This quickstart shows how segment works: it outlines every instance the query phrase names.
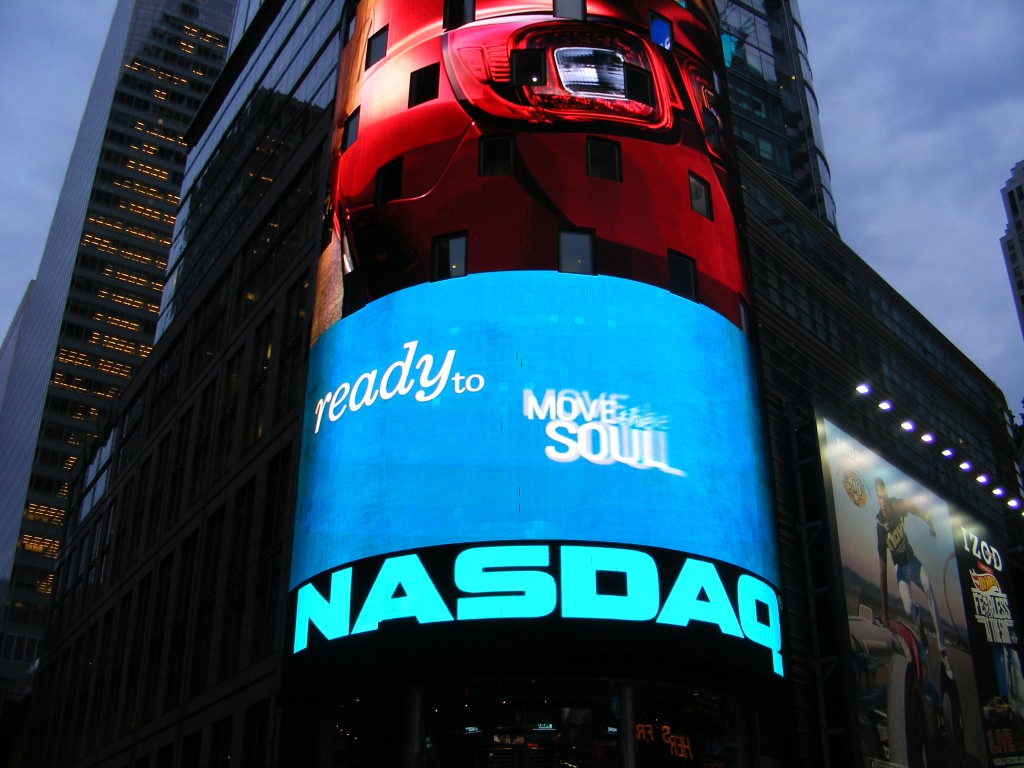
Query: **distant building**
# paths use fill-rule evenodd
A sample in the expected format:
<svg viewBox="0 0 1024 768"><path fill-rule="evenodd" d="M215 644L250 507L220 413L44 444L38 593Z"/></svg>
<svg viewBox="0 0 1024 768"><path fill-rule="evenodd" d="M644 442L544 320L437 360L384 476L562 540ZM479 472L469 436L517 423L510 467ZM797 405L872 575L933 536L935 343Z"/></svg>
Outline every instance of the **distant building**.
<svg viewBox="0 0 1024 768"><path fill-rule="evenodd" d="M1006 232L1000 240L1007 272L1021 329L1024 335L1024 160L1013 167L1010 178L1001 191L1002 198L1007 218Z"/></svg>
<svg viewBox="0 0 1024 768"><path fill-rule="evenodd" d="M183 135L222 66L235 0L122 0L117 5L58 202L36 280L24 300L3 347L4 384L0 389L0 575L3 603L0 640L0 684L14 680L37 658L62 539L72 470L100 420L106 417L138 365L151 352L186 153Z"/></svg>
<svg viewBox="0 0 1024 768"><path fill-rule="evenodd" d="M756 161L821 220L837 228L836 204L831 191L831 179L819 117L817 97L814 90L807 41L801 22L797 0L715 0L721 13L721 34L726 66L731 111L736 144Z"/></svg>

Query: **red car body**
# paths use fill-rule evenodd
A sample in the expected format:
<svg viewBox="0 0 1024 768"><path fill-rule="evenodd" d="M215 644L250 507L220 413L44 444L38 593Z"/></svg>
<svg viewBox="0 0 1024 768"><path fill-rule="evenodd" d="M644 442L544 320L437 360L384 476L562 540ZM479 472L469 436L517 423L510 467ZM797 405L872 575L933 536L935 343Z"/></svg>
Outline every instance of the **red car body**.
<svg viewBox="0 0 1024 768"><path fill-rule="evenodd" d="M346 41L342 52L332 182L336 234L345 249L345 303L349 312L371 299L417 283L474 272L526 269L592 272L627 278L677 290L741 325L746 292L732 203L735 181L731 152L719 112L721 64L713 2L701 0L590 1L564 4L576 18L554 16L557 3L486 0L360 0L346 7Z"/></svg>

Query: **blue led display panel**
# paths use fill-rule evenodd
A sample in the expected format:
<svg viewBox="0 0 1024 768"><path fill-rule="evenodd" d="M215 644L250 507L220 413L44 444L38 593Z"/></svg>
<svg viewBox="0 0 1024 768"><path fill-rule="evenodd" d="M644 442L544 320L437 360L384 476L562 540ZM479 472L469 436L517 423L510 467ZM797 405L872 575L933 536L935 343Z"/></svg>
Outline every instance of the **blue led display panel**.
<svg viewBox="0 0 1024 768"><path fill-rule="evenodd" d="M484 274L411 288L384 298L330 328L312 348L308 383L299 500L291 578L292 589L320 572L369 556L437 545L534 539L581 540L654 546L696 554L733 564L776 584L778 570L747 342L740 331L718 314L652 286L606 277L529 272Z"/></svg>

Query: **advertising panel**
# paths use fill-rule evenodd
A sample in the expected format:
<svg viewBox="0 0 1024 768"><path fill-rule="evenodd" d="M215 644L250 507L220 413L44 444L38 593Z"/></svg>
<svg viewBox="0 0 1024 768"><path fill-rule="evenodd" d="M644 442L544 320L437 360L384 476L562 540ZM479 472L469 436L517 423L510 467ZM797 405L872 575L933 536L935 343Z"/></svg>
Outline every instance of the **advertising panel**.
<svg viewBox="0 0 1024 768"><path fill-rule="evenodd" d="M984 728L993 766L1024 765L1024 675L1019 654L1020 636L1014 617L1017 612L1008 573L1004 568L1003 553L1006 548L983 521L961 515L954 522L954 538L956 545L961 589L965 597L968 627L975 667Z"/></svg>
<svg viewBox="0 0 1024 768"><path fill-rule="evenodd" d="M743 333L716 312L648 285L614 278L542 272L487 273L410 288L379 300L327 330L311 350L291 582L298 589L295 651L303 651L312 633L338 638L377 630L385 620L404 618L426 624L488 619L547 617L611 619L679 627L701 622L751 648L761 670L782 675L777 559L749 352ZM435 547L449 547L448 589L429 573ZM368 596L355 600L352 583L373 570Z"/></svg>
<svg viewBox="0 0 1024 768"><path fill-rule="evenodd" d="M346 313L377 297L418 283L486 271L537 269L612 275L666 287L710 307L740 326L745 285L732 206L737 188L721 93L721 57L712 3L692 0L591 0L584 2L541 0L362 0L347 4L345 42L341 58L331 192L338 238L343 241Z"/></svg>
<svg viewBox="0 0 1024 768"><path fill-rule="evenodd" d="M985 526L897 468L829 420L819 420L819 432L826 486L840 559L864 765L1015 765L1016 728L1021 666L1012 645L1016 640L997 542L993 542Z"/></svg>
<svg viewBox="0 0 1024 768"><path fill-rule="evenodd" d="M582 672L611 674L610 657L648 659L719 661L722 672L782 678L778 566L752 369L746 337L746 285L732 205L737 189L721 94L722 69L714 4L700 0L474 0L363 0L345 3L331 180L331 242L318 267L291 579L294 663L316 669L377 654L407 659L408 648L436 660L456 646L463 657L529 635L542 654L507 653L502 660L596 657Z"/></svg>

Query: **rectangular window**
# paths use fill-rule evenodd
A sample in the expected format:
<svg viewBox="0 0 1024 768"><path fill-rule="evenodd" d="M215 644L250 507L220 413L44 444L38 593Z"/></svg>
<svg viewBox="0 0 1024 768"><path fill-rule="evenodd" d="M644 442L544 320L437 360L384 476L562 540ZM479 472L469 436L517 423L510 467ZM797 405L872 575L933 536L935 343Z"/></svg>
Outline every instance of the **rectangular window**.
<svg viewBox="0 0 1024 768"><path fill-rule="evenodd" d="M458 27L475 20L475 0L444 0L443 25L445 29L450 29Z"/></svg>
<svg viewBox="0 0 1024 768"><path fill-rule="evenodd" d="M351 146L356 140L358 135L359 119L359 108L356 108L345 121L344 125L341 145L340 150L343 152Z"/></svg>
<svg viewBox="0 0 1024 768"><path fill-rule="evenodd" d="M669 20L651 11L650 16L650 25L651 39L654 44L664 48L671 51L673 42L672 35L672 27Z"/></svg>
<svg viewBox="0 0 1024 768"><path fill-rule="evenodd" d="M593 234L589 232L571 231L559 231L559 271L567 273L582 274L594 274L593 261Z"/></svg>
<svg viewBox="0 0 1024 768"><path fill-rule="evenodd" d="M468 238L466 233L458 233L434 238L432 247L433 253L433 280L439 280L464 276L466 272L466 263Z"/></svg>
<svg viewBox="0 0 1024 768"><path fill-rule="evenodd" d="M653 80L650 72L640 67L626 63L623 67L625 84L625 92L628 99L650 106L655 106Z"/></svg>
<svg viewBox="0 0 1024 768"><path fill-rule="evenodd" d="M554 17L578 20L586 20L586 4L585 0L553 0L553 13Z"/></svg>
<svg viewBox="0 0 1024 768"><path fill-rule="evenodd" d="M697 272L696 263L694 259L681 253L669 250L668 255L668 266L669 290L675 294L693 301L697 301Z"/></svg>
<svg viewBox="0 0 1024 768"><path fill-rule="evenodd" d="M586 146L587 150L587 176L618 182L622 182L621 153L620 143L614 141L594 138L587 138Z"/></svg>
<svg viewBox="0 0 1024 768"><path fill-rule="evenodd" d="M435 63L414 71L410 74L409 97L408 104L410 108L437 98L439 93L439 63Z"/></svg>
<svg viewBox="0 0 1024 768"><path fill-rule="evenodd" d="M513 173L514 167L514 138L510 135L492 135L479 138L479 165L478 172L480 176L509 175Z"/></svg>
<svg viewBox="0 0 1024 768"><path fill-rule="evenodd" d="M713 214L710 195L710 187L707 181L690 172L689 179L691 205L692 209L708 219L713 219Z"/></svg>
<svg viewBox="0 0 1024 768"><path fill-rule="evenodd" d="M346 10L343 25L343 47L354 37L356 25L356 10L357 4L353 1Z"/></svg>
<svg viewBox="0 0 1024 768"><path fill-rule="evenodd" d="M368 39L365 64L365 69L367 69L384 58L387 51L387 44L388 26L385 26Z"/></svg>
<svg viewBox="0 0 1024 768"><path fill-rule="evenodd" d="M546 85L546 60L547 52L543 50L513 50L510 55L511 73L511 78L513 85L524 86Z"/></svg>
<svg viewBox="0 0 1024 768"><path fill-rule="evenodd" d="M401 157L378 169L376 176L375 195L375 205L382 205L401 196L402 176L402 159Z"/></svg>

